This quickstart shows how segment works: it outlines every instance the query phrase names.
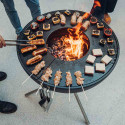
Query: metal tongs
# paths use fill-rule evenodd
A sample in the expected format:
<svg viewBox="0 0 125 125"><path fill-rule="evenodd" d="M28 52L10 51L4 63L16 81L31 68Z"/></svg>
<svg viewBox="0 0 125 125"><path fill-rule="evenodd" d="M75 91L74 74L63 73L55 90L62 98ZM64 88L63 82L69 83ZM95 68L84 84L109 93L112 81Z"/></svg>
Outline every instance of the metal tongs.
<svg viewBox="0 0 125 125"><path fill-rule="evenodd" d="M23 43L24 44L20 43L16 43L19 42L29 42L33 40L5 40L7 46L15 46L19 45L20 46L33 46L33 44ZM11 42L16 42L14 43Z"/></svg>

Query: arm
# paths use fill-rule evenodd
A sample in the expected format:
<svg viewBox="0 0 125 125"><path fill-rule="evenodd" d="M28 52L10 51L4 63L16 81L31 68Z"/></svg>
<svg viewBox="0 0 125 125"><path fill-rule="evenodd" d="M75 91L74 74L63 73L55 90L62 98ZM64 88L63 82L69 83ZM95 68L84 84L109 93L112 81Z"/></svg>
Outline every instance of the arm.
<svg viewBox="0 0 125 125"><path fill-rule="evenodd" d="M1 49L4 45L5 48L6 44L2 36L0 34L0 47Z"/></svg>

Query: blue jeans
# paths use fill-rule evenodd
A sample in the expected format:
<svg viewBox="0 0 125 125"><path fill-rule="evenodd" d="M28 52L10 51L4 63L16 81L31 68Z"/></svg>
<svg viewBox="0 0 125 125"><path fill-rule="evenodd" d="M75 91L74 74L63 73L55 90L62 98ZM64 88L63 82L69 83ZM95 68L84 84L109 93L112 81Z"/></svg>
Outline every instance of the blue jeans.
<svg viewBox="0 0 125 125"><path fill-rule="evenodd" d="M12 0L1 0L1 1L3 4L6 12L9 18L11 23L15 29L16 30L16 34L19 35L22 30L22 29L19 17L17 12L15 8L14 1ZM39 0L25 0L25 1L31 12L32 17L33 19L40 15L41 15L40 7L39 2Z"/></svg>

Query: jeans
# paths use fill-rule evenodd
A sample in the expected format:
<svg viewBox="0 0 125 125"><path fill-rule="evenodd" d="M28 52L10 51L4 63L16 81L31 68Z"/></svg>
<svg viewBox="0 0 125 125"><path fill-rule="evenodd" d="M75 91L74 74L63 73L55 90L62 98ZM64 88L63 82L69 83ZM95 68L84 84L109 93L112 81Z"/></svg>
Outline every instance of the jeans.
<svg viewBox="0 0 125 125"><path fill-rule="evenodd" d="M16 34L19 35L22 30L22 28L18 14L15 8L14 1L12 0L1 0L1 1L3 4L6 12L9 18L11 23L15 29L16 30ZM40 7L39 2L39 0L25 0L26 4L29 8L31 12L31 13L33 19L40 15L41 15Z"/></svg>

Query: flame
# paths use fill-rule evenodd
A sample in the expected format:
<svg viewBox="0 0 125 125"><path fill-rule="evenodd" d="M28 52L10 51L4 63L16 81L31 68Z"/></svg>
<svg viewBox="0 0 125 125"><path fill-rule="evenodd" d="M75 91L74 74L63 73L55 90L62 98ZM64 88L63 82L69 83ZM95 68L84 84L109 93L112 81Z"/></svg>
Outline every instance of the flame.
<svg viewBox="0 0 125 125"><path fill-rule="evenodd" d="M88 19L90 15L90 13L86 12L87 13L83 14L82 18L84 19Z"/></svg>
<svg viewBox="0 0 125 125"><path fill-rule="evenodd" d="M98 0L94 0L94 3L93 8L92 8L90 13L92 14L93 13L95 8L97 7L101 7L101 5L99 1Z"/></svg>
<svg viewBox="0 0 125 125"><path fill-rule="evenodd" d="M97 6L100 7L101 7L101 5L99 1L97 0L94 1L94 7L93 5L94 10Z"/></svg>
<svg viewBox="0 0 125 125"><path fill-rule="evenodd" d="M75 28L77 34L78 34L80 29L81 29L82 23L78 23L74 28ZM90 15L91 14L87 12L83 14L82 19L85 20L83 19L88 19Z"/></svg>
<svg viewBox="0 0 125 125"><path fill-rule="evenodd" d="M76 59L80 59L82 56L83 58L84 50L85 45L88 50L88 46L89 47L86 41L87 40L89 39L83 34L83 32L78 30L79 28L79 26L77 30L73 28L71 29L72 28L68 28L68 33L69 33L68 37L66 34L63 41L63 46L65 46L64 51L65 49L65 56L67 61L72 61ZM80 26L80 25L81 24L77 25Z"/></svg>

